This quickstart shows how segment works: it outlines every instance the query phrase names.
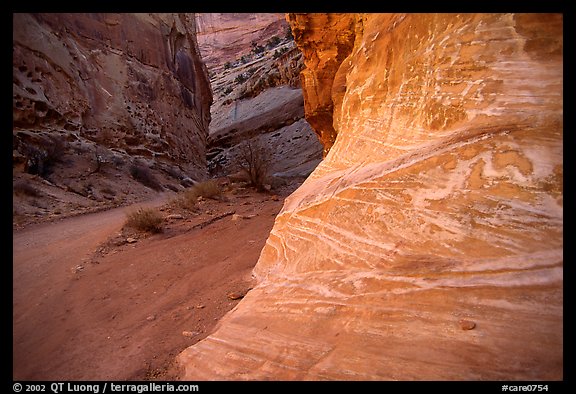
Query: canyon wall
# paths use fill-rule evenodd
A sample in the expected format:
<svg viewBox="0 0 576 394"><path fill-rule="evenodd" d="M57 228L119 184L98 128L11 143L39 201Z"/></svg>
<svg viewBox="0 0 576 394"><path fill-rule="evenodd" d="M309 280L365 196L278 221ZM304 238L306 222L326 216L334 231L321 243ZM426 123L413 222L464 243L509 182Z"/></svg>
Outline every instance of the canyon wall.
<svg viewBox="0 0 576 394"><path fill-rule="evenodd" d="M204 178L206 174L206 144L212 96L206 68L200 57L196 36L195 20L193 14L13 14L13 117L15 150L27 144L38 143L38 136L42 134L56 135L68 141L92 141L130 155L177 163L193 178Z"/></svg>
<svg viewBox="0 0 576 394"><path fill-rule="evenodd" d="M304 101L300 83L300 73L304 65L303 57L295 43L284 14L196 13L199 47L208 67L215 100L211 108L212 119L207 146L209 173L214 176L238 175L240 158L246 144L262 147L267 159L270 185L286 181L277 178L307 177L322 159L322 147L304 116Z"/></svg>
<svg viewBox="0 0 576 394"><path fill-rule="evenodd" d="M289 16L294 35L305 56L309 76L319 75L314 65L339 64L332 78L303 77L307 112L314 110L313 96L328 119L326 93L319 94L315 89L331 90L332 118L320 132L337 133L334 143L327 156L302 186L286 200L253 272L259 284L222 320L214 334L178 355L183 379L412 380L554 380L563 378L563 67L562 14L374 14L341 16L312 14ZM340 62L338 40L328 46L326 37L354 37L350 53Z"/></svg>
<svg viewBox="0 0 576 394"><path fill-rule="evenodd" d="M198 37L198 42L203 55L203 60L210 69L221 69L226 62L232 62L238 59L243 55L250 52L253 42L260 44L267 39L275 35L284 36L289 27L284 18L284 14L278 13L197 13L195 16L197 25Z"/></svg>

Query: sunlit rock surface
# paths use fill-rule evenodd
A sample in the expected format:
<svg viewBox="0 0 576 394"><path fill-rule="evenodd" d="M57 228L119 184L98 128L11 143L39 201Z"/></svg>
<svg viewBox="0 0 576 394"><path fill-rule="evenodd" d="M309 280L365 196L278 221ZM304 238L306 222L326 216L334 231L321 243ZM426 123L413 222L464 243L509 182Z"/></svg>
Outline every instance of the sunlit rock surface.
<svg viewBox="0 0 576 394"><path fill-rule="evenodd" d="M34 143L39 134L52 134L68 141L92 141L107 147L112 147L130 155L179 163L190 176L197 178L206 176L206 143L212 98L207 71L200 58L196 37L194 14L13 14L13 115L15 145Z"/></svg>
<svg viewBox="0 0 576 394"><path fill-rule="evenodd" d="M554 380L563 378L563 150L562 95L563 71L562 15L538 14L376 14L343 16L349 30L343 30L338 17L313 14L290 17L301 31L296 40L322 30L319 41L328 36L354 34L354 47L335 73L334 81L324 80L324 89L332 88L333 124L338 137L326 158L300 188L287 199L253 272L259 283L219 324L215 333L179 355L183 379L412 380ZM308 68L318 52L303 51Z"/></svg>

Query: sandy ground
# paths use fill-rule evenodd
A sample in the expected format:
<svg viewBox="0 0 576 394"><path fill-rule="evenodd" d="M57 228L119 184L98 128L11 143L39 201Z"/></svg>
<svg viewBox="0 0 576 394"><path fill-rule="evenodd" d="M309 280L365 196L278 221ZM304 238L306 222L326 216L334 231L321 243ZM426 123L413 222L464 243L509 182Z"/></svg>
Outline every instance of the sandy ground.
<svg viewBox="0 0 576 394"><path fill-rule="evenodd" d="M166 219L164 232L152 235L134 234L135 242L128 244L126 232L122 230L129 208L125 207L63 219L56 222L32 225L13 232L13 380L173 380L177 375L173 362L179 352L209 335L220 318L238 303L237 298L253 287L251 273L288 190L276 195L255 193L246 188L225 193L225 201L205 200L198 203L199 211ZM159 207L166 218L175 212L165 206L169 196L159 195L144 205Z"/></svg>

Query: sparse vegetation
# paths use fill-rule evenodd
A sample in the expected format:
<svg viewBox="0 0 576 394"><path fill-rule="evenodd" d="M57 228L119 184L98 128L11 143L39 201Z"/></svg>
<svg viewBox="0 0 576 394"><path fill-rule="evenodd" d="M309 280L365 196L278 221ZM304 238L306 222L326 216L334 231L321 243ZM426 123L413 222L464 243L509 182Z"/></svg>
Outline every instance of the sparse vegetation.
<svg viewBox="0 0 576 394"><path fill-rule="evenodd" d="M188 191L195 194L196 198L200 196L206 198L214 199L218 199L222 196L222 192L217 182L213 180L208 180L208 181L197 183Z"/></svg>
<svg viewBox="0 0 576 394"><path fill-rule="evenodd" d="M241 73L243 74L239 74L235 79L235 82L239 84L243 83L244 82L249 78L245 76L245 74Z"/></svg>
<svg viewBox="0 0 576 394"><path fill-rule="evenodd" d="M181 208L191 211L196 211L198 199L200 197L218 200L222 198L222 190L216 181L212 180L208 180L208 181L197 183L187 190L181 193L181 195L174 200L174 203Z"/></svg>
<svg viewBox="0 0 576 394"><path fill-rule="evenodd" d="M131 227L137 230L142 231L154 233L158 233L163 231L164 220L161 214L157 210L148 208L141 208L137 210L127 214L127 220L125 224L126 226Z"/></svg>
<svg viewBox="0 0 576 394"><path fill-rule="evenodd" d="M39 197L41 194L41 192L33 186L31 185L27 182L23 180L22 180L15 182L13 186L13 192L18 195L24 195L32 197Z"/></svg>
<svg viewBox="0 0 576 394"><path fill-rule="evenodd" d="M51 174L54 164L61 162L66 149L66 142L60 138L56 137L52 137L42 141L42 145L38 147L31 145L25 146L23 154L26 158L25 171L31 174L38 175L44 178L48 177Z"/></svg>
<svg viewBox="0 0 576 394"><path fill-rule="evenodd" d="M266 190L265 184L266 185L268 174L269 161L270 159L268 150L263 147L259 142L252 141L248 141L240 148L239 161L238 165L242 171L246 173L251 185L255 187L258 191L262 192Z"/></svg>
<svg viewBox="0 0 576 394"><path fill-rule="evenodd" d="M265 51L265 48L263 46L259 45L254 45L252 51L256 54L257 54L261 53Z"/></svg>
<svg viewBox="0 0 576 394"><path fill-rule="evenodd" d="M273 55L273 59L277 59L278 58L283 54L288 51L288 48L284 47L276 50L275 51Z"/></svg>
<svg viewBox="0 0 576 394"><path fill-rule="evenodd" d="M197 208L197 196L195 193L191 193L191 190L187 190L180 194L177 198L172 201L177 206L188 211L195 211Z"/></svg>
<svg viewBox="0 0 576 394"><path fill-rule="evenodd" d="M268 40L266 44L266 48L270 49L275 47L280 44L281 40L278 36L273 36Z"/></svg>
<svg viewBox="0 0 576 394"><path fill-rule="evenodd" d="M132 164L130 168L130 173L133 178L144 185L154 190L159 191L163 189L161 185L156 178L149 168L142 164Z"/></svg>

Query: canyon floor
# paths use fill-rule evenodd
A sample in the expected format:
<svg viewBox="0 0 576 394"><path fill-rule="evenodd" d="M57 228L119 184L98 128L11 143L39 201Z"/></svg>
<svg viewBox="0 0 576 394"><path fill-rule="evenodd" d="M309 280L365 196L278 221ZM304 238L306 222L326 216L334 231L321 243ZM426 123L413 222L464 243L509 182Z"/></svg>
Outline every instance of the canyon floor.
<svg viewBox="0 0 576 394"><path fill-rule="evenodd" d="M158 194L146 202L62 219L54 222L33 224L13 231L13 380L171 380L177 376L173 361L178 353L209 335L215 328L220 318L234 307L252 285L251 273L285 197L303 181L297 180L272 193L257 193L251 189L227 187L220 200L202 199L195 213L176 212L172 203L175 193ZM124 226L126 213L143 206L158 207L166 219L164 232L157 234L130 233Z"/></svg>

